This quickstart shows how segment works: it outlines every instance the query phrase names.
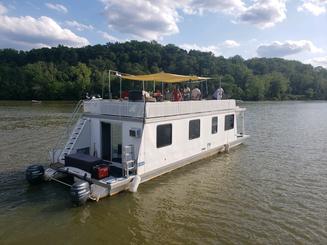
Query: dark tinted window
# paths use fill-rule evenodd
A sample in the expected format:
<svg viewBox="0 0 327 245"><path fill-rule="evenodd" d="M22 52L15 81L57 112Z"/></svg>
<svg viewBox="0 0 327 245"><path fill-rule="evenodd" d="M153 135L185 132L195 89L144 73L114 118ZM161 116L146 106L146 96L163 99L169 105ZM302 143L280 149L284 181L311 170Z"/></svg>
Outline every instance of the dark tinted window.
<svg viewBox="0 0 327 245"><path fill-rule="evenodd" d="M218 131L218 117L212 117L212 125L211 132L212 134L216 134Z"/></svg>
<svg viewBox="0 0 327 245"><path fill-rule="evenodd" d="M234 127L234 114L230 114L232 115L226 115L225 118L225 131L228 130L233 129Z"/></svg>
<svg viewBox="0 0 327 245"><path fill-rule="evenodd" d="M158 148L170 145L172 144L172 124L166 124L162 125L158 125L157 128L157 148Z"/></svg>
<svg viewBox="0 0 327 245"><path fill-rule="evenodd" d="M189 137L190 141L192 139L199 138L200 136L200 119L195 119L197 120L193 120L189 121Z"/></svg>

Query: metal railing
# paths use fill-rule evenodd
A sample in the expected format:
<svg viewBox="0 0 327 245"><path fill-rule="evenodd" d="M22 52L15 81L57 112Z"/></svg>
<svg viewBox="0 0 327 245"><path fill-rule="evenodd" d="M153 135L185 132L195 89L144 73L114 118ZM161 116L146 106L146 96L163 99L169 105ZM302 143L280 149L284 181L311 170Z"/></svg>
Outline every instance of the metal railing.
<svg viewBox="0 0 327 245"><path fill-rule="evenodd" d="M89 101L85 101L85 103L84 108L86 113L111 115L117 116L121 116L132 117L143 118L144 116L145 106L145 102L131 102L127 101L111 100L87 100Z"/></svg>

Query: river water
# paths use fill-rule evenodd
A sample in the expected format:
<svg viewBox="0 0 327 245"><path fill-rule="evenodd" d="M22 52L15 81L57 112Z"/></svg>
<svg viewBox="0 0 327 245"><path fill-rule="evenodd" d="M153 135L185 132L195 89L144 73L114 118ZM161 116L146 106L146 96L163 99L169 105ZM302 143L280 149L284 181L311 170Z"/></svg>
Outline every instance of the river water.
<svg viewBox="0 0 327 245"><path fill-rule="evenodd" d="M53 146L64 126L74 105L70 103L60 102L33 104L26 102L0 102L0 244L206 244L327 244L327 102L263 102L242 104L247 108L246 121L247 133L252 136L245 144L224 154L197 162L140 185L137 193L123 193L97 202L88 202L85 206L77 208L72 207L68 188L55 183L47 183L31 187L24 181L24 168L31 163L46 162L48 150Z"/></svg>

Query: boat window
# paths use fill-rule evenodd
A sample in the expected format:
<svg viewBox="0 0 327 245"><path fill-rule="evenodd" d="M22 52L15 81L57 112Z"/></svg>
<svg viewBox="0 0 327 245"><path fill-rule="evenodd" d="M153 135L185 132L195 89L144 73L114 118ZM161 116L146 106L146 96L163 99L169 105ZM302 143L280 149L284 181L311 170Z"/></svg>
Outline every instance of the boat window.
<svg viewBox="0 0 327 245"><path fill-rule="evenodd" d="M193 120L189 121L189 139L191 140L197 138L201 137L200 136L200 119L195 119L197 120Z"/></svg>
<svg viewBox="0 0 327 245"><path fill-rule="evenodd" d="M162 125L158 125L157 128L157 148L159 148L167 146L172 144L172 124L166 124Z"/></svg>
<svg viewBox="0 0 327 245"><path fill-rule="evenodd" d="M225 118L225 131L229 130L234 128L234 114L229 114L231 115L226 115Z"/></svg>
<svg viewBox="0 0 327 245"><path fill-rule="evenodd" d="M218 117L212 117L212 125L211 132L212 134L216 134L218 131Z"/></svg>

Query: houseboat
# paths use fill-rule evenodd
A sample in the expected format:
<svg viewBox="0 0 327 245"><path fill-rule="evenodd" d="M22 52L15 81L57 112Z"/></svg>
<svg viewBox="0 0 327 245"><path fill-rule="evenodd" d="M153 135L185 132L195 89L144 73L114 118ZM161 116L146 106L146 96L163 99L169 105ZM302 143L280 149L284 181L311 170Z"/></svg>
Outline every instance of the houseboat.
<svg viewBox="0 0 327 245"><path fill-rule="evenodd" d="M188 164L230 149L244 142L249 136L244 133L244 108L240 108L233 99L213 100L198 100L176 101L146 99L143 92L131 91L127 98L113 99L91 98L82 101L76 106L66 131L50 154L51 165L45 169L40 165L29 166L26 171L26 179L33 184L45 180L58 182L70 187L70 191L73 202L78 205L85 203L88 199L95 200L127 190L136 192L139 184ZM161 73L139 76L125 75L115 72L121 81L126 79L143 82L143 88L145 82L168 83L176 83L200 81L208 78L192 76L184 76L166 73ZM59 147L60 142L64 142L63 147ZM82 109L83 113L77 113Z"/></svg>

